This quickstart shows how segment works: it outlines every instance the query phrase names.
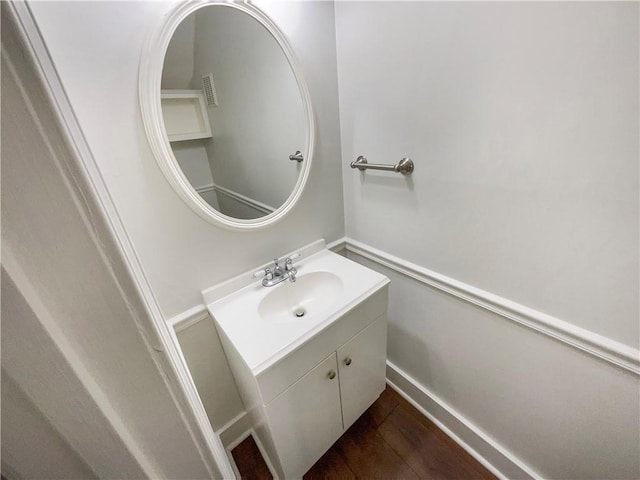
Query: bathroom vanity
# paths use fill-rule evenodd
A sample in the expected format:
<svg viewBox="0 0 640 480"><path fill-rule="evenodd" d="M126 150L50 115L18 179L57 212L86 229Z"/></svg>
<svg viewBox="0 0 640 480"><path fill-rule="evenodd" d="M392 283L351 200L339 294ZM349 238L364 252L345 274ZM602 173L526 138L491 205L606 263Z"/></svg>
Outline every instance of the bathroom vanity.
<svg viewBox="0 0 640 480"><path fill-rule="evenodd" d="M382 275L326 249L323 240L303 249L296 265L298 274L295 282L285 281L273 287L265 287L249 273L203 292L205 302L216 324L220 338L254 430L275 472L283 478L297 478L302 476L361 414L373 403L385 388L387 287L389 280Z"/></svg>
<svg viewBox="0 0 640 480"><path fill-rule="evenodd" d="M180 198L199 216L217 227L239 232L252 232L273 227L295 207L304 192L314 159L315 123L311 99L302 71L286 38L274 22L250 2L181 2L158 23L140 60L139 93L141 112L150 146L162 173ZM300 478L381 393L385 387L387 278L326 249L324 241L317 241L276 264L263 266L264 282L249 272L203 292L203 299L215 323L249 419L274 474L283 478ZM184 51L189 53L194 64L186 76L181 70Z"/></svg>

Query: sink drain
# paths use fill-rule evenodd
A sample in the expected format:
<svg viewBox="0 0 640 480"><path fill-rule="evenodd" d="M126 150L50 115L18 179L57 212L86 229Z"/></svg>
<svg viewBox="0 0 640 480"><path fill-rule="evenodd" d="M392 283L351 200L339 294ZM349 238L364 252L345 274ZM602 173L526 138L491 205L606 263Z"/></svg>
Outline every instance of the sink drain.
<svg viewBox="0 0 640 480"><path fill-rule="evenodd" d="M304 317L305 313L306 315L306 311L304 308L300 307L294 310L294 315L298 318Z"/></svg>

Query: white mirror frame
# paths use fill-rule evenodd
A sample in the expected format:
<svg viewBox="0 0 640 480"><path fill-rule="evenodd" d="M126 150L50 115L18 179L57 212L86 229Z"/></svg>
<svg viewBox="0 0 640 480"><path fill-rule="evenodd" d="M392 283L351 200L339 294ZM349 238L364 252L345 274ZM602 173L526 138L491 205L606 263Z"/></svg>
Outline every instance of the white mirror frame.
<svg viewBox="0 0 640 480"><path fill-rule="evenodd" d="M313 156L315 136L315 124L310 95L299 65L287 40L273 21L255 6L243 1L230 1L200 0L182 3L164 17L161 25L152 34L142 52L139 75L139 98L143 121L148 140L157 162L165 177L176 192L199 216L213 224L232 230L257 230L271 225L280 220L291 211L302 194L309 175ZM176 159L168 139L161 108L161 81L166 51L173 35L180 23L189 15L199 9L211 5L237 9L249 15L265 27L280 45L291 67L297 82L301 96L307 125L303 165L297 181L292 192L284 203L272 213L256 219L239 219L225 215L212 207L198 194L184 174Z"/></svg>

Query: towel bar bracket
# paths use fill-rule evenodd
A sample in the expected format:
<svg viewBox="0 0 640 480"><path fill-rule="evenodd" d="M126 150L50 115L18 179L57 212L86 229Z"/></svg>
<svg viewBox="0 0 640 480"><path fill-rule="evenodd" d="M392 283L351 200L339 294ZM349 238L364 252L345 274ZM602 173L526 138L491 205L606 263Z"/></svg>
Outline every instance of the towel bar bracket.
<svg viewBox="0 0 640 480"><path fill-rule="evenodd" d="M301 163L304 159L302 154L300 150L298 150L293 154L289 155L289 160L294 161L298 161L296 162Z"/></svg>

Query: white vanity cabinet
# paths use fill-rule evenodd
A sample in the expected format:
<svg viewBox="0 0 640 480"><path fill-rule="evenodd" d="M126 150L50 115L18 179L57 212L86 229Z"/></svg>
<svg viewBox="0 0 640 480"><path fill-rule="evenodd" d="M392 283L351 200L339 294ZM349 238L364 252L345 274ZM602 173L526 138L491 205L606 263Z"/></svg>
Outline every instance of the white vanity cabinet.
<svg viewBox="0 0 640 480"><path fill-rule="evenodd" d="M342 415L345 430L351 426L359 417L378 397L385 388L386 354L386 342L387 326L386 315L380 317L369 326L344 345L338 349L337 356L340 384Z"/></svg>
<svg viewBox="0 0 640 480"><path fill-rule="evenodd" d="M378 398L385 386L386 340L386 316L382 315L354 337L326 358L308 373L266 406L266 414L277 451L287 478L296 478L303 475L360 415Z"/></svg>
<svg viewBox="0 0 640 480"><path fill-rule="evenodd" d="M277 474L285 479L301 477L379 396L385 387L387 320L387 284L386 283L354 307L272 365L257 373L249 368L222 328L218 325L219 333L232 370L256 434Z"/></svg>
<svg viewBox="0 0 640 480"><path fill-rule="evenodd" d="M300 477L319 458L317 453L326 451L342 433L343 429L340 392L335 351L297 382L266 406L266 413L275 446L286 477Z"/></svg>
<svg viewBox="0 0 640 480"><path fill-rule="evenodd" d="M253 270L203 291L203 299L214 321L245 408L247 421L252 425L254 436L274 474L287 479L301 477L377 398L385 387L387 321L386 317L389 279L383 275L326 249L322 239L298 250L296 282L283 281L275 286L263 286L263 282L254 280Z"/></svg>

